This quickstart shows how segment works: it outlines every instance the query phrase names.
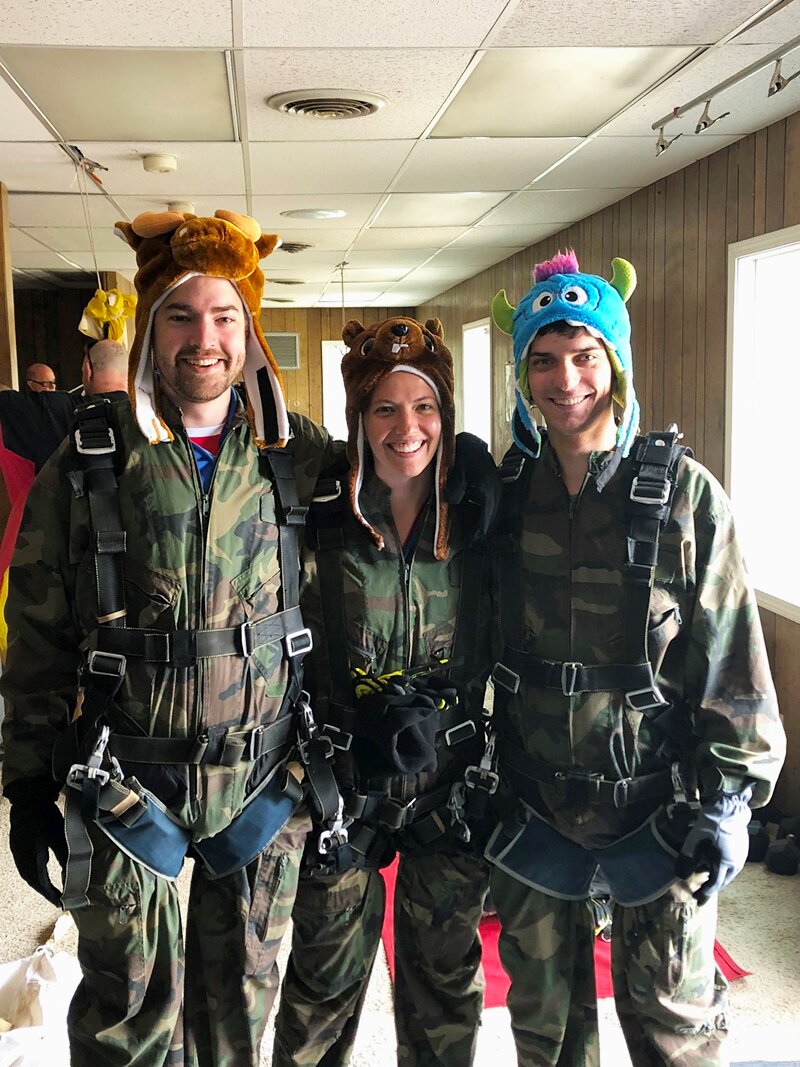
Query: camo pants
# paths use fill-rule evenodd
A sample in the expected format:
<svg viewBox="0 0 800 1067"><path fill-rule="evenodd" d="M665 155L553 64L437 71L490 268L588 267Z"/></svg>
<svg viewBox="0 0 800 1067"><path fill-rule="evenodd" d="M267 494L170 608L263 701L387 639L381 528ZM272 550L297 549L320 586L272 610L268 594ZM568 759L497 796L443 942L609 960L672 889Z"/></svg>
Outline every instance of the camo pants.
<svg viewBox="0 0 800 1067"><path fill-rule="evenodd" d="M308 820L296 817L257 860L237 873L214 881L198 861L194 867L186 916L186 942L184 946L181 912L175 884L152 874L112 845L100 831L92 830L94 850L89 898L90 906L72 911L79 931L78 954L83 976L70 1005L68 1023L72 1067L163 1067L257 1067L259 1047L279 982L275 958L291 914Z"/></svg>
<svg viewBox="0 0 800 1067"><path fill-rule="evenodd" d="M682 882L648 905L613 908L612 965L616 1007L634 1067L716 1067L725 1062L721 1045L726 1033L725 1013L727 984L715 964L713 950L716 925L716 897L701 908L690 895ZM501 960L512 981L508 1002L520 1067L596 1067L600 1064L593 959L593 916L586 902L557 899L527 886L502 871L493 868L490 885L502 927L499 945Z"/></svg>
<svg viewBox="0 0 800 1067"><path fill-rule="evenodd" d="M394 1009L398 1044L398 1063L403 1067L467 1067L472 1063L483 995L478 928L489 877L483 861L465 854L402 857L399 864L394 903L395 967ZM352 871L329 878L302 878L293 914L293 943L277 1018L273 1067L341 1067L349 1062L363 998L379 944L385 903L383 880L377 872Z"/></svg>

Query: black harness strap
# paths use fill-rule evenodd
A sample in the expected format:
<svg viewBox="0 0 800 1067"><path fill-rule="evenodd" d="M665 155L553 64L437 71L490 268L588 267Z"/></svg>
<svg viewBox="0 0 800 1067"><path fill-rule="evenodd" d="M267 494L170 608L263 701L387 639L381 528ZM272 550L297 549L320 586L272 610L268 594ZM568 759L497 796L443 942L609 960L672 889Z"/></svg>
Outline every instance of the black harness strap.
<svg viewBox="0 0 800 1067"><path fill-rule="evenodd" d="M524 614L522 587L510 548L517 538L533 467L519 448L510 450L499 469L505 488L506 535L510 543L505 554L501 556L500 589L506 644L502 659L491 672L500 706L518 691L522 680L537 686L561 691L566 697L589 692L623 691L627 707L645 714L676 741L680 731L669 710L669 705L658 689L649 658L648 641L650 598L657 564L660 533L669 518L678 462L690 450L678 444L679 434L673 429L639 438L634 445L632 475L626 515L628 523L627 556L624 578L624 663L592 665L552 661L525 651ZM505 742L501 749L501 765L516 778L527 778L550 786L562 784L572 796L579 795L587 803L612 803L618 807L667 792L672 781L668 770L633 780L607 781L593 775L553 768Z"/></svg>

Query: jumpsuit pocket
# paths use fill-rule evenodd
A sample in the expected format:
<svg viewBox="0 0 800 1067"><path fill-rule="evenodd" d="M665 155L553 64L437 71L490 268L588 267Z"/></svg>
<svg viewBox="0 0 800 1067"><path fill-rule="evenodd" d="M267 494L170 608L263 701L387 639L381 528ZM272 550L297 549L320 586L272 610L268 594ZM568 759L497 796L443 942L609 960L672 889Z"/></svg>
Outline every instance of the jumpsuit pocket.
<svg viewBox="0 0 800 1067"><path fill-rule="evenodd" d="M661 974L657 985L673 999L680 999L680 993L691 961L687 958L693 915L697 905L692 902L674 902L664 911L662 933Z"/></svg>
<svg viewBox="0 0 800 1067"><path fill-rule="evenodd" d="M250 885L250 898L246 927L245 950L245 973L251 977L266 973L272 966L291 917L296 892L299 867L299 853L267 849L257 861L257 869L252 884L245 877L245 886Z"/></svg>
<svg viewBox="0 0 800 1067"><path fill-rule="evenodd" d="M95 1006L99 1016L111 1019L132 1018L141 1009L146 991L145 950L140 887L134 883L114 883L89 891L89 907L76 910L72 913L79 931L78 956L90 1000Z"/></svg>

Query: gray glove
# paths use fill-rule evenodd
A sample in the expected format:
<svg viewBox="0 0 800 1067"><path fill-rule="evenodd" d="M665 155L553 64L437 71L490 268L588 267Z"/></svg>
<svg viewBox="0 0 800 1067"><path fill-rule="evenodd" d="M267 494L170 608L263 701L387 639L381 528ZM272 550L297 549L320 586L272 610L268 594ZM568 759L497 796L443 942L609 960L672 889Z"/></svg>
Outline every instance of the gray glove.
<svg viewBox="0 0 800 1067"><path fill-rule="evenodd" d="M694 873L708 872L708 879L693 894L701 905L707 902L713 894L723 890L743 868L747 859L749 844L747 829L751 816L749 804L753 789L752 785L747 785L741 791L734 793L719 792L703 803L698 816L688 833L676 862L677 875L685 879Z"/></svg>

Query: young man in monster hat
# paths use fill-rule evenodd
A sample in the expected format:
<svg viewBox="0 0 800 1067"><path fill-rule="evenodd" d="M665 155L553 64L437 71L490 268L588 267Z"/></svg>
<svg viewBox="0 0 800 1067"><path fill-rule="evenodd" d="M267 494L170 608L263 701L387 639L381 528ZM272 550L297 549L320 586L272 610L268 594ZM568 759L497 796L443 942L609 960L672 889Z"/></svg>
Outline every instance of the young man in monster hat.
<svg viewBox="0 0 800 1067"><path fill-rule="evenodd" d="M11 802L11 851L22 877L47 899L71 910L77 924L83 977L69 1009L71 1065L132 1064L253 1065L278 982L275 955L292 907L307 820L297 813L303 770L296 758L299 727L306 755L314 748L308 718L296 715L301 662L311 643L298 608L299 564L298 533L319 468L330 459L326 432L286 410L277 369L258 322L263 278L258 262L277 244L252 219L220 210L213 219L169 213L143 216L118 227L137 254L137 316L129 379L130 403L94 402L79 408L73 432L33 488L12 568L8 609L10 645L1 688L6 699L4 793ZM185 943L174 879L188 853L195 859ZM66 865L63 892L55 888L46 871L50 850ZM62 787L66 797L65 821L55 801Z"/></svg>
<svg viewBox="0 0 800 1067"><path fill-rule="evenodd" d="M785 743L753 593L746 576L727 498L714 478L680 446L673 431L636 438L639 409L633 385L628 299L636 283L632 265L615 258L613 281L580 272L573 252L535 267L535 284L515 310L501 292L492 304L495 323L514 338L516 406L512 422L514 445L504 461L503 525L510 548L497 562L502 654L493 671L498 762L505 814L487 849L493 896L502 925L500 955L512 981L508 1002L521 1066L599 1063L593 957L595 925L604 900L613 900L612 966L617 1009L634 1067L658 1063L702 1067L723 1063L727 987L713 960L717 895L741 869L747 856L750 807L767 803L782 764ZM548 427L536 425L535 407Z"/></svg>

